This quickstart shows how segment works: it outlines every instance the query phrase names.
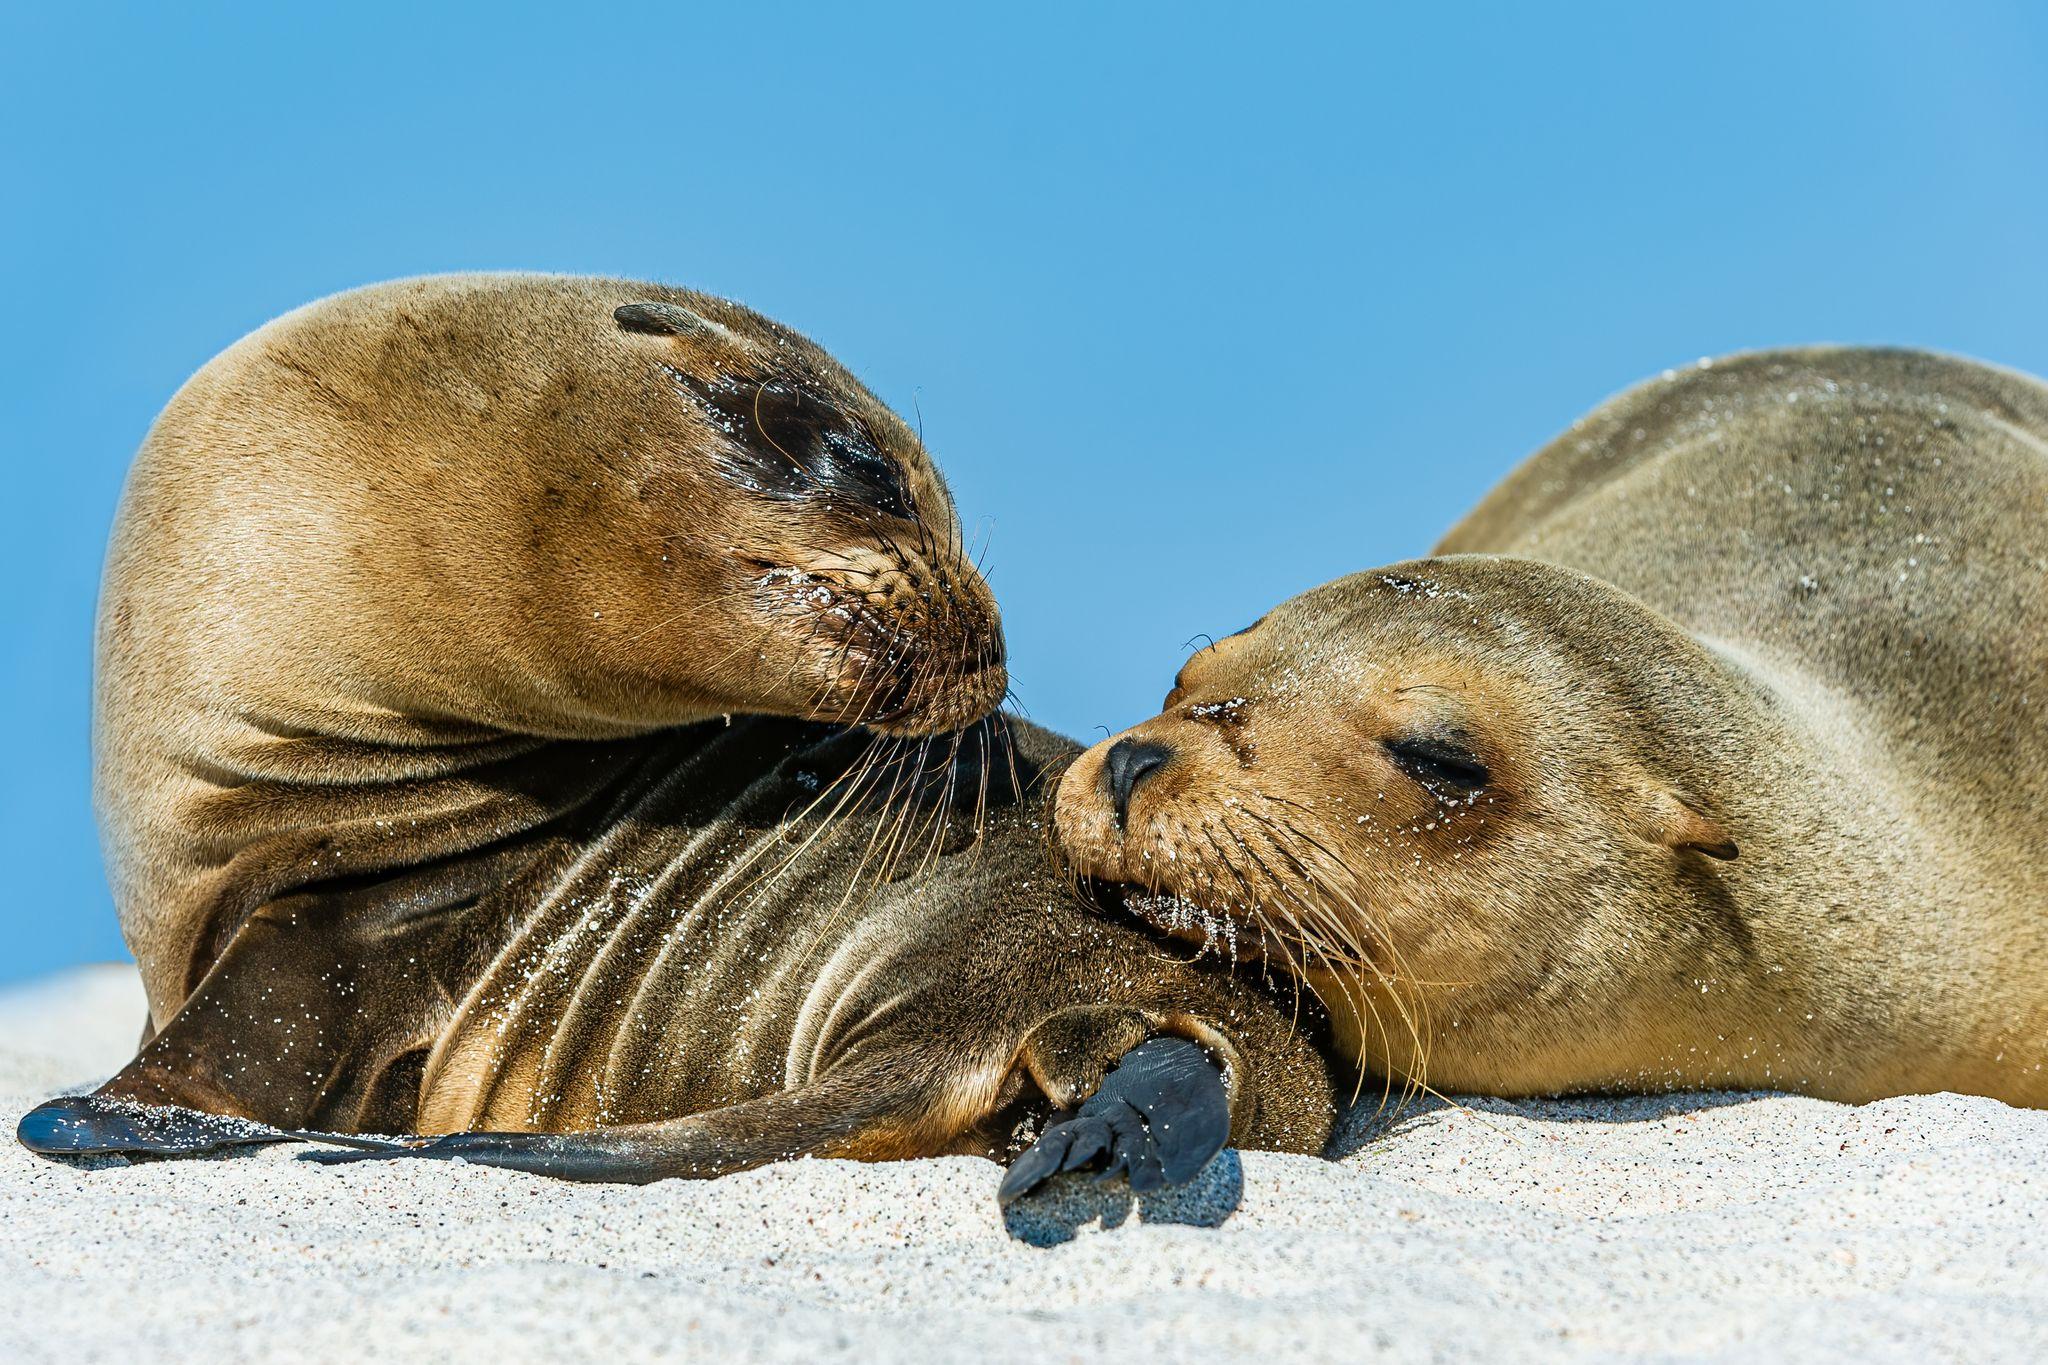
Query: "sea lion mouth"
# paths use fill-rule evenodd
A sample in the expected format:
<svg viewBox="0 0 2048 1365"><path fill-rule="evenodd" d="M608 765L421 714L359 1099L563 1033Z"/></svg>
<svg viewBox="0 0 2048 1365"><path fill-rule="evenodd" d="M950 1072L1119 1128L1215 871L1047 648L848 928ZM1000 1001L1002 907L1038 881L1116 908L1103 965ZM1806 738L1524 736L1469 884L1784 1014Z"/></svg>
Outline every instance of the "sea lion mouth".
<svg viewBox="0 0 2048 1365"><path fill-rule="evenodd" d="M808 704L811 718L863 726L891 736L933 735L959 729L994 713L1008 692L1004 641L993 608L945 581L939 594L917 587L903 571L850 573L787 567L768 570L758 581L767 613L803 632L815 693Z"/></svg>
<svg viewBox="0 0 2048 1365"><path fill-rule="evenodd" d="M936 735L960 729L993 715L1008 692L1006 665L999 659L990 662L975 659L953 668L941 667L911 671L907 684L890 689L894 704L875 708L860 717L861 724L882 734L896 736Z"/></svg>
<svg viewBox="0 0 2048 1365"><path fill-rule="evenodd" d="M1276 918L1273 910L1219 902L1212 898L1195 899L1164 887L1085 876L1079 881L1083 898L1105 912L1131 916L1172 938L1191 942L1230 961L1300 963L1303 953L1273 927L1291 922L1284 913Z"/></svg>

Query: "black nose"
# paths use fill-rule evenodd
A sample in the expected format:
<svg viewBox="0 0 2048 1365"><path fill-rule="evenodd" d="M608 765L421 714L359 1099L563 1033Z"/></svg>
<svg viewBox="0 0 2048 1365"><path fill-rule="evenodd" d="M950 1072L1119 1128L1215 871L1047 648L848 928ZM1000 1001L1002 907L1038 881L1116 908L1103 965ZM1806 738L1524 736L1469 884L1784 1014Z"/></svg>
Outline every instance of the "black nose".
<svg viewBox="0 0 2048 1365"><path fill-rule="evenodd" d="M1125 738L1112 745L1105 757L1102 780L1105 789L1112 801L1116 822L1119 828L1124 825L1132 793L1140 781L1166 764L1172 756L1172 750L1162 744Z"/></svg>

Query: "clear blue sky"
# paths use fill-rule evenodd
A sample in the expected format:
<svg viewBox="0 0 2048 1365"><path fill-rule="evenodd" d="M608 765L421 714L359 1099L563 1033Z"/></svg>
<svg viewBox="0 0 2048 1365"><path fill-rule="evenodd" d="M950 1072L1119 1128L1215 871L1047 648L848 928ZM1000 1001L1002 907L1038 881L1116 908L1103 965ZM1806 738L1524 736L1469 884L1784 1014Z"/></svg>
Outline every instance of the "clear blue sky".
<svg viewBox="0 0 2048 1365"><path fill-rule="evenodd" d="M1609 392L1671 364L1735 348L1819 340L1916 343L2048 373L2048 22L2024 4L1476 6L1458 21L1367 7L652 6L635 11L502 2L474 8L365 4L222 18L202 6L9 5L0 21L0 456L5 469L0 980L121 952L90 821L87 746L91 621L103 543L125 466L154 414L188 373L240 334L300 302L365 281L434 270L529 268L656 277L740 298L811 334L923 425L972 528L986 528L1020 693L1032 716L1081 736L1149 714L1195 633L1237 628L1282 597L1337 574L1417 553L1518 458Z"/></svg>

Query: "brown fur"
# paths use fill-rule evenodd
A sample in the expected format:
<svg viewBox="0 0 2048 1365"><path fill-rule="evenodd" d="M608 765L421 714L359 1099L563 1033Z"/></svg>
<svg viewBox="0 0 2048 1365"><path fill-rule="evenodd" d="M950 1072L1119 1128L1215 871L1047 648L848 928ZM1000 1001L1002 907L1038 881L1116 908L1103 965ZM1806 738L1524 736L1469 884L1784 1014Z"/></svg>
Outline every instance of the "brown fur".
<svg viewBox="0 0 2048 1365"><path fill-rule="evenodd" d="M492 276L406 282L315 304L237 345L186 386L152 434L132 478L109 565L100 685L100 794L120 908L162 1029L102 1094L333 1131L572 1133L610 1179L712 1174L802 1152L870 1158L1010 1149L1021 1121L1094 1088L1116 1058L1153 1033L1193 1037L1225 1066L1239 1141L1315 1151L1331 1126L1331 1079L1287 1000L1075 904L1047 861L1040 780L1075 752L1065 740L995 720L933 738L992 709L1004 689L999 633L986 587L962 557L952 505L914 437L825 355L737 306L652 285ZM784 448L739 450L752 408L702 400L750 382L790 375L856 418L904 472L912 518L849 504L832 485L775 490ZM822 721L864 718L882 737Z"/></svg>
<svg viewBox="0 0 2048 1365"><path fill-rule="evenodd" d="M1529 460L1447 536L1434 557L1346 578L1307 593L1189 661L1161 715L1126 734L1171 747L1173 758L1136 788L1120 830L1102 786L1107 740L1069 769L1058 798L1059 830L1084 871L1180 896L1136 903L1200 936L1205 917L1254 924L1335 1011L1346 1047L1373 1069L1446 1088L1514 1094L1716 1086L1785 1088L1849 1101L1942 1088L2048 1105L2048 884L2038 860L2048 823L2048 390L2030 378L1962 361L1896 351L1815 350L1739 356L1664 377L1613 399ZM1449 736L1488 770L1470 791L1388 746Z"/></svg>
<svg viewBox="0 0 2048 1365"><path fill-rule="evenodd" d="M993 708L1005 688L995 604L962 553L950 498L914 435L827 355L789 331L734 304L653 284L537 276L454 276L377 285L305 307L243 339L192 378L158 420L133 467L112 542L102 603L96 732L98 806L117 905L159 1021L169 1018L247 913L300 884L472 846L550 816L558 789L577 785L546 741L634 736L734 711L869 718L902 731L946 729ZM733 442L674 372L746 383L777 377L831 396L901 469L922 516L894 523L821 498L792 504L751 496L716 465ZM704 336L649 335L620 328L613 309L652 298L717 322Z"/></svg>

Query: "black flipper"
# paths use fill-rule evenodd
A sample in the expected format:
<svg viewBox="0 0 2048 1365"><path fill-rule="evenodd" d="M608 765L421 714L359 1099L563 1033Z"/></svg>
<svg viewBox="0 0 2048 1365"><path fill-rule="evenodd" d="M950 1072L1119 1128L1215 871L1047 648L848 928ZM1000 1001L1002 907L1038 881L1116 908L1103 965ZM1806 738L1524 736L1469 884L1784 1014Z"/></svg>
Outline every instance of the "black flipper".
<svg viewBox="0 0 2048 1365"><path fill-rule="evenodd" d="M462 1132L395 1149L345 1151L316 1149L302 1154L302 1159L329 1165L396 1159L460 1160L474 1164L575 1181L606 1183L639 1183L656 1177L635 1162L633 1154L591 1142L587 1135L516 1132Z"/></svg>
<svg viewBox="0 0 2048 1365"><path fill-rule="evenodd" d="M281 1129L249 1120L101 1095L64 1096L35 1107L18 1122L16 1138L25 1148L44 1156L138 1155L189 1156L237 1147L286 1142L316 1142L365 1149L403 1148L398 1140Z"/></svg>
<svg viewBox="0 0 2048 1365"><path fill-rule="evenodd" d="M1062 1125L1072 1139L1056 1169L1063 1171L1080 1169L1098 1157L1110 1152L1116 1140L1116 1133L1108 1121L1100 1115L1088 1115L1070 1120Z"/></svg>
<svg viewBox="0 0 2048 1365"><path fill-rule="evenodd" d="M1148 1193L1165 1185L1164 1171L1152 1133L1137 1109L1126 1102L1110 1118L1110 1125L1116 1136L1111 1161L1096 1178L1099 1183L1113 1179L1120 1171L1126 1175L1133 1193Z"/></svg>
<svg viewBox="0 0 2048 1365"><path fill-rule="evenodd" d="M1220 1071L1201 1047L1183 1038L1156 1038L1133 1049L1104 1077L1101 1087L1072 1115L1058 1118L1011 1167L998 1191L998 1202L1008 1204L1061 1171L1078 1169L1108 1152L1100 1179L1126 1173L1135 1193L1186 1183L1226 1145L1230 1128L1228 1097Z"/></svg>
<svg viewBox="0 0 2048 1365"><path fill-rule="evenodd" d="M892 1055L882 1055L863 1069L828 1075L805 1086L681 1118L567 1133L464 1132L364 1153L306 1152L303 1158L326 1164L388 1159L453 1160L575 1181L638 1184L673 1178L712 1178L802 1156L880 1159L903 1155L901 1133L919 1128L935 1103L914 1071Z"/></svg>

